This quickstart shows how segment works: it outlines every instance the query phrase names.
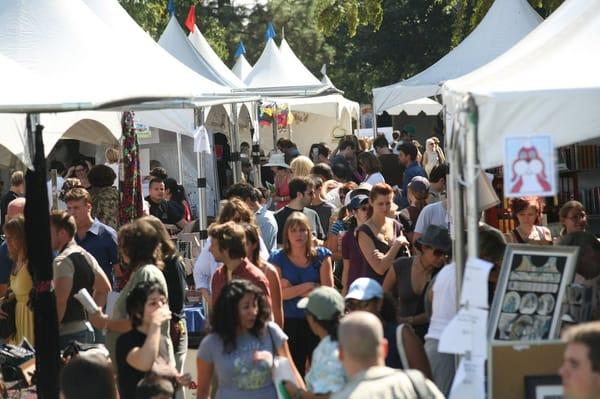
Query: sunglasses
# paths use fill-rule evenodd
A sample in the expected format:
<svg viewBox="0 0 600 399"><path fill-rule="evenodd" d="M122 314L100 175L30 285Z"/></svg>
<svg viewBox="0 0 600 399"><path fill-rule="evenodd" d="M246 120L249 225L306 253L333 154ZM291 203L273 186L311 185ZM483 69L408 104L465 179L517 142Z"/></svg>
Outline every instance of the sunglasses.
<svg viewBox="0 0 600 399"><path fill-rule="evenodd" d="M433 255L436 257L447 257L448 255L449 254L445 251L439 249L435 249L429 246L427 246L423 245L423 249L428 248L433 250Z"/></svg>

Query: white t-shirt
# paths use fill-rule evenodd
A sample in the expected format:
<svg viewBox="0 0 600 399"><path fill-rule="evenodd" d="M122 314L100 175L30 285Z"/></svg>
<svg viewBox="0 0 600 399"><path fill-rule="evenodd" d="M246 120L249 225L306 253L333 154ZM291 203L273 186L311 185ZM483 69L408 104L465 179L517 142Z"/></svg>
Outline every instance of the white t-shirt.
<svg viewBox="0 0 600 399"><path fill-rule="evenodd" d="M49 209L52 209L53 201L52 185L52 181L50 179L47 183ZM57 176L57 184L56 186L59 194L64 184L64 178L60 176ZM66 210L66 205L64 202L59 199L58 201L58 205L57 206L59 210Z"/></svg>
<svg viewBox="0 0 600 399"><path fill-rule="evenodd" d="M427 205L422 210L417 219L415 226L414 232L421 234L425 234L424 233L429 225L436 225L448 229L449 225L448 213L444 204L447 202L443 201L440 201L435 203Z"/></svg>
<svg viewBox="0 0 600 399"><path fill-rule="evenodd" d="M380 183L385 183L385 179L383 175L379 172L372 174L367 176L366 180L363 182L373 185Z"/></svg>
<svg viewBox="0 0 600 399"><path fill-rule="evenodd" d="M450 263L442 268L436 277L432 288L433 294L432 313L428 330L425 338L435 339L439 340L443 331L452 319L457 314L456 297L456 268L455 263Z"/></svg>

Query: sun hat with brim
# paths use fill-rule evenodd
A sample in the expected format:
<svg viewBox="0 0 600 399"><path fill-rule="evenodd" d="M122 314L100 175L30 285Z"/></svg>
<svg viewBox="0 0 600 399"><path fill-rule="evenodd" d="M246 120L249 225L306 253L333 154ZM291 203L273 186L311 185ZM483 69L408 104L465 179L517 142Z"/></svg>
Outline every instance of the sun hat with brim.
<svg viewBox="0 0 600 399"><path fill-rule="evenodd" d="M361 194L359 194L353 198L347 206L348 210L355 210L368 203L369 199L369 197L365 195Z"/></svg>
<svg viewBox="0 0 600 399"><path fill-rule="evenodd" d="M285 161L285 154L276 152L270 154L268 161L264 166L277 167L290 168L290 167Z"/></svg>
<svg viewBox="0 0 600 399"><path fill-rule="evenodd" d="M383 298L383 291L382 287L376 280L366 277L362 277L355 280L350 286L347 294L345 297L346 300L351 299L362 301L367 301L376 298L380 299Z"/></svg>
<svg viewBox="0 0 600 399"><path fill-rule="evenodd" d="M446 252L446 253L450 252L452 243L448 230L446 228L435 225L429 225L424 234L415 241L419 244L423 245Z"/></svg>
<svg viewBox="0 0 600 399"><path fill-rule="evenodd" d="M322 286L313 290L308 297L304 297L298 302L297 307L301 309L305 309L319 320L329 320L333 319L335 315L343 315L345 306L344 299L338 291L331 287Z"/></svg>

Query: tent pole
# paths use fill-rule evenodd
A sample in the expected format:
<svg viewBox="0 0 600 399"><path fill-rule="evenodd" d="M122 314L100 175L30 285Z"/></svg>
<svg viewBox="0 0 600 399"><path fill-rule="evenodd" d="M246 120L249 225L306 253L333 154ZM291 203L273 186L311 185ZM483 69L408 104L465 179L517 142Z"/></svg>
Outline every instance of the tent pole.
<svg viewBox="0 0 600 399"><path fill-rule="evenodd" d="M277 151L277 118L276 105L277 104L273 103L273 116L272 114L273 119L272 126L273 146L273 151Z"/></svg>
<svg viewBox="0 0 600 399"><path fill-rule="evenodd" d="M255 114L255 127L251 130L252 148L252 161L255 168L255 181L254 183L255 187L261 186L262 182L260 158L260 134L259 111L259 102L255 100L253 110Z"/></svg>
<svg viewBox="0 0 600 399"><path fill-rule="evenodd" d="M375 112L375 108L373 103L371 104L372 108L373 115L372 122L373 134L373 138L374 140L377 136L377 113ZM360 120L359 122L359 128L356 130L359 131L360 129Z"/></svg>
<svg viewBox="0 0 600 399"><path fill-rule="evenodd" d="M453 257L456 267L456 274L457 308L459 307L460 295L465 257L464 234L463 199L463 188L460 182L460 172L462 168L462 150L461 146L462 142L460 138L463 133L463 128L459 121L461 113L456 114L457 119L453 125L453 130L450 142L447 143L450 162L450 173L449 171L450 184L448 187L448 202L451 219L451 232L453 240Z"/></svg>
<svg viewBox="0 0 600 399"><path fill-rule="evenodd" d="M477 179L479 175L479 166L477 150L478 145L477 138L477 129L478 111L473 97L469 94L466 99L466 128L465 135L466 157L466 171L465 173L467 181L466 191L467 207L467 244L468 258L474 257L478 257L478 233L480 216Z"/></svg>
<svg viewBox="0 0 600 399"><path fill-rule="evenodd" d="M240 182L242 178L241 162L240 155L239 123L238 112L238 103L230 103L231 119L231 136L232 148L231 159L233 163L233 179L234 183Z"/></svg>
<svg viewBox="0 0 600 399"><path fill-rule="evenodd" d="M178 170L178 180L179 184L183 185L182 161L182 150L181 139L181 135L180 133L176 133L177 154Z"/></svg>
<svg viewBox="0 0 600 399"><path fill-rule="evenodd" d="M204 164L206 154L201 151L196 153L198 201L199 240L200 244L200 250L204 246L204 242L207 237L207 216L206 212L207 208L206 193L206 172ZM204 107L194 108L194 116L195 126L198 127L204 125Z"/></svg>

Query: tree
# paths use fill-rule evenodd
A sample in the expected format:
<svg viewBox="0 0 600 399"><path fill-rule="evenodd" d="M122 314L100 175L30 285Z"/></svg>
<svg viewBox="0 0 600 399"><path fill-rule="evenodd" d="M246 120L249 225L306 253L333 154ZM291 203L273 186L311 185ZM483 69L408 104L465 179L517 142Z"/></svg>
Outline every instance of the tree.
<svg viewBox="0 0 600 399"><path fill-rule="evenodd" d="M226 59L230 50L227 46L227 35L222 20L229 18L233 15L236 15L236 11L229 1L219 0L220 2L212 1L206 6L200 7L196 7L196 16L197 24L210 45L221 58ZM170 17L167 10L167 0L119 0L121 4L124 8L136 22L157 41L168 23ZM175 14L182 27L188 14L189 7L197 3L195 0L177 0L175 3ZM231 26L235 26L234 22L229 20Z"/></svg>
<svg viewBox="0 0 600 399"><path fill-rule="evenodd" d="M359 26L372 25L375 31L379 29L383 20L383 13L382 0L319 0L316 2L317 10L316 10L318 26L320 30L330 37L340 27L345 25L347 36L354 37Z"/></svg>

